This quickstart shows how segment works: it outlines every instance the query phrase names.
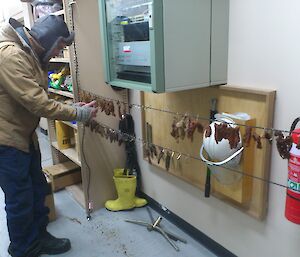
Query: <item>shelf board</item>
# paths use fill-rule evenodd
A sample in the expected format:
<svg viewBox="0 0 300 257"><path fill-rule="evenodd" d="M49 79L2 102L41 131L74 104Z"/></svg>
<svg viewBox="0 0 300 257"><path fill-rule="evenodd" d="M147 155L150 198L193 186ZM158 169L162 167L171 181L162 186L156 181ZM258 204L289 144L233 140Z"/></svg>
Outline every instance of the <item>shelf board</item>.
<svg viewBox="0 0 300 257"><path fill-rule="evenodd" d="M68 158L74 162L81 167L81 162L78 157L78 153L76 152L75 148L61 149L59 149L58 144L57 142L52 142L52 144L51 145L63 154Z"/></svg>
<svg viewBox="0 0 300 257"><path fill-rule="evenodd" d="M65 14L63 9L52 13L50 14L52 15L57 15L55 16L64 15Z"/></svg>
<svg viewBox="0 0 300 257"><path fill-rule="evenodd" d="M67 58L53 57L55 58L50 59L50 62L53 63L68 63L71 61Z"/></svg>
<svg viewBox="0 0 300 257"><path fill-rule="evenodd" d="M78 128L77 124L74 124L68 121L62 121L63 123L77 130Z"/></svg>
<svg viewBox="0 0 300 257"><path fill-rule="evenodd" d="M66 97L71 98L73 99L74 97L73 93L65 91L55 89L51 88L48 88L48 91L55 94L61 95Z"/></svg>

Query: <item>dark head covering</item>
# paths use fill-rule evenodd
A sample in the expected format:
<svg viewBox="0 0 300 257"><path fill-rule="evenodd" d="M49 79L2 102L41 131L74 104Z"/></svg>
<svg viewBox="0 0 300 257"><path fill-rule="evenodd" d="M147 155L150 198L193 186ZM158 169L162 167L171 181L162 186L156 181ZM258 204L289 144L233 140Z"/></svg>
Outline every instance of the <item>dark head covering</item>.
<svg viewBox="0 0 300 257"><path fill-rule="evenodd" d="M56 48L61 42L66 44L67 46L71 45L74 40L74 32L70 33L68 29L67 25L64 21L60 16L50 15L46 15L36 21L33 26L29 32L34 38L45 50L40 58L43 63L46 63L52 57L51 54L54 48Z"/></svg>

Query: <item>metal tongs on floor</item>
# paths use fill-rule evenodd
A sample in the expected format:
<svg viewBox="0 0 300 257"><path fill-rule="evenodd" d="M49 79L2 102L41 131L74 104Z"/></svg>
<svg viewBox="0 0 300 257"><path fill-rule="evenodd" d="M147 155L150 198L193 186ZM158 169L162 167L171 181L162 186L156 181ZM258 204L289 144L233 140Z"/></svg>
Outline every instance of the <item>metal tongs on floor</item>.
<svg viewBox="0 0 300 257"><path fill-rule="evenodd" d="M153 231L157 231L158 232L173 246L176 251L177 251L181 250L179 248L172 240L176 241L180 241L184 243L186 243L188 242L184 239L168 231L167 231L160 226L160 224L163 218L160 215L155 221L154 219L151 212L149 208L147 206L147 210L149 215L152 222L153 223L144 222L146 221L130 220L124 220L127 222L139 225L145 226L149 232Z"/></svg>

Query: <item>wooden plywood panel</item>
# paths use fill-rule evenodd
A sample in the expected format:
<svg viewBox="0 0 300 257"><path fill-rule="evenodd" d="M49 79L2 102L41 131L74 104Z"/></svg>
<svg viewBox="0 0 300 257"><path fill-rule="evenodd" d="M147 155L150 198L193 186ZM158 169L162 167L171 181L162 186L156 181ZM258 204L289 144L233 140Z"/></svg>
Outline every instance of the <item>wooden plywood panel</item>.
<svg viewBox="0 0 300 257"><path fill-rule="evenodd" d="M83 191L82 184L80 183L81 184L77 184L69 186L65 188L79 204L84 208L85 208L85 199Z"/></svg>
<svg viewBox="0 0 300 257"><path fill-rule="evenodd" d="M233 169L238 171L228 170L230 169L221 170L220 179L216 175L212 182L212 187L213 193L217 194L221 197L223 196L231 200L235 203L245 207L250 204L252 193L252 185L253 181L252 177L254 169L254 161L255 143L252 139L247 146L245 146L241 159L240 164ZM249 121L234 120L237 124L241 124L245 126L240 126L241 137L244 138L246 134L246 126L250 126L254 127L256 124L256 120L254 119L247 120ZM225 179L228 177L230 181L226 183L222 182L222 179L225 174ZM243 176L243 173L248 175L250 176ZM231 180L235 182L233 184ZM212 167L209 168L212 169Z"/></svg>
<svg viewBox="0 0 300 257"><path fill-rule="evenodd" d="M142 100L144 105L153 107L154 109L167 110L177 113L198 114L203 126L209 125L208 117L209 119L210 102L213 97L218 99L217 111L230 113L241 112L247 112L253 119L249 125L254 125L262 127L272 127L275 92L271 90L260 90L248 89L231 86L221 86L180 92L176 93L158 94L146 93L142 95ZM202 133L195 132L193 142L186 138L183 140L179 139L178 142L170 135L172 122L175 115L169 112L156 111L150 108L145 108L143 115L144 125L147 121L152 127L152 140L153 144L161 146L167 150L174 151L177 153L171 159L171 163L168 172L203 190L206 176L206 165L193 157L199 158L199 150L202 144ZM248 176L244 176L241 180L232 185L228 186L221 185L213 176L212 183L213 186L212 191L215 196L230 203L258 219L262 219L265 215L267 200L267 192L268 186L264 181L252 178ZM264 179L268 178L269 174L270 150L270 143L264 139L262 142L262 149L257 149L252 139L250 147L246 150L240 166L240 171L249 175ZM154 157L152 164L160 167L166 171L165 162L163 159L159 165ZM178 153L183 153L183 157L177 160ZM256 129L256 133L263 134L263 130ZM241 127L242 136L245 132L245 127ZM143 137L146 139L145 129Z"/></svg>
<svg viewBox="0 0 300 257"><path fill-rule="evenodd" d="M89 0L83 1L78 1L70 6L66 3L71 1L66 0L65 6L69 9L66 13L69 20L71 13L70 8L73 8L74 23L75 29L75 38L76 44L70 48L71 67L74 86L75 100L79 99L79 90L85 90L94 94L123 101L127 101L127 91L115 91L109 86L105 84L104 79L102 58L100 36L99 15L98 10L98 1ZM82 168L82 186L84 193L87 208L88 201L92 201L94 209L102 208L107 200L115 197L115 188L113 182L113 169L118 168L123 166L125 162L125 152L124 148L110 142L91 132L80 125L78 129L81 154ZM111 127L118 128L119 118L104 115L103 113L99 113L97 119ZM75 52L77 56L78 65L76 65L75 59Z"/></svg>

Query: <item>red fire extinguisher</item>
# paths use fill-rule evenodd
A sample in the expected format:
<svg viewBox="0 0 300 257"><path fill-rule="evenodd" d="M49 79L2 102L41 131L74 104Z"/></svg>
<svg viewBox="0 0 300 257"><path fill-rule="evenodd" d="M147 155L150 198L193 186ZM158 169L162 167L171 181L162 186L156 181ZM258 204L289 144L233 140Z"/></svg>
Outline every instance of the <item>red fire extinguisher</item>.
<svg viewBox="0 0 300 257"><path fill-rule="evenodd" d="M300 133L300 128L296 129L295 128L297 124L300 120L298 117L293 123L291 127L291 135L293 143L290 152L290 157L288 163L288 184L286 200L285 215L288 220L296 224L300 224L300 151L299 147Z"/></svg>

